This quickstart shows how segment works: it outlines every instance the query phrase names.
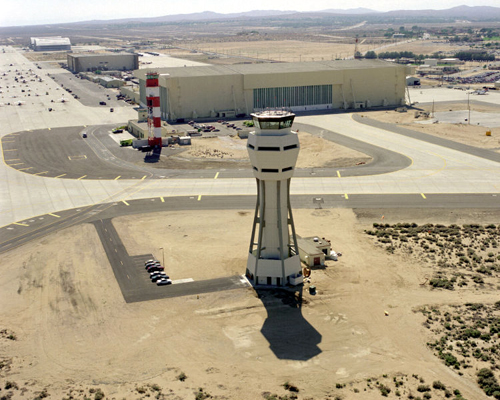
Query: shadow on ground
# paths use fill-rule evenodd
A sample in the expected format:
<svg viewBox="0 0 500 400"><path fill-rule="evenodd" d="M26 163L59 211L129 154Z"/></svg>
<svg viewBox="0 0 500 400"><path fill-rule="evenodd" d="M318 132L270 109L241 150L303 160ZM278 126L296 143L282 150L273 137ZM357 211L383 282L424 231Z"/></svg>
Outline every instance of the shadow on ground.
<svg viewBox="0 0 500 400"><path fill-rule="evenodd" d="M262 327L261 332L270 344L270 348L277 358L291 360L306 361L320 354L321 350L318 346L322 339L321 335L303 316L301 311L304 300L302 296L302 286L300 289L293 291L282 289L256 289L257 294L267 311L268 315Z"/></svg>
<svg viewBox="0 0 500 400"><path fill-rule="evenodd" d="M153 149L145 155L144 160L145 163L158 163L158 162L160 159L162 149L161 147L157 147Z"/></svg>

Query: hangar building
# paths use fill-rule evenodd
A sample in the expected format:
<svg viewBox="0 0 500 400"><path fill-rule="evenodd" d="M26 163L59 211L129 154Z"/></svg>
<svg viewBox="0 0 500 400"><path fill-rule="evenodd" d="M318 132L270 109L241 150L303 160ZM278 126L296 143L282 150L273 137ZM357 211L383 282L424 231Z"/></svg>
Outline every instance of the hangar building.
<svg viewBox="0 0 500 400"><path fill-rule="evenodd" d="M241 116L266 108L286 107L294 111L324 110L331 109L354 109L387 106L399 106L405 103L406 76L413 72L413 68L380 60L343 60L331 61L292 63L276 63L221 65L164 68L155 69L160 75L161 118L168 121L202 118L219 118ZM151 69L141 69L134 72L140 83L140 105L146 107L146 73Z"/></svg>
<svg viewBox="0 0 500 400"><path fill-rule="evenodd" d="M95 71L100 70L100 71L121 70L135 70L139 68L138 54L124 53L107 53L105 54L67 54L67 60L68 68L74 73Z"/></svg>
<svg viewBox="0 0 500 400"><path fill-rule="evenodd" d="M71 51L71 43L69 38L64 38L59 36L57 37L31 37L31 48L35 51Z"/></svg>

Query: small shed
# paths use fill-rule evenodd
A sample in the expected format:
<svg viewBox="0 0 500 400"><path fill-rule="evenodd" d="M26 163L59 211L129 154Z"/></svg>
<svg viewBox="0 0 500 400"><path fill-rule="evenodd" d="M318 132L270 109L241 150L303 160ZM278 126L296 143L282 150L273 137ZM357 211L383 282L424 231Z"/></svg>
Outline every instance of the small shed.
<svg viewBox="0 0 500 400"><path fill-rule="evenodd" d="M406 78L406 82L407 86L420 86L421 83L420 78L416 77L408 76Z"/></svg>
<svg viewBox="0 0 500 400"><path fill-rule="evenodd" d="M107 88L118 88L124 85L124 82L121 80L113 77L105 76L101 76L103 77L99 77L99 84Z"/></svg>
<svg viewBox="0 0 500 400"><path fill-rule="evenodd" d="M191 145L191 136L182 136L180 137L179 138L179 145Z"/></svg>
<svg viewBox="0 0 500 400"><path fill-rule="evenodd" d="M298 238L299 255L302 262L304 262L308 267L312 267L318 265L324 265L325 261L325 257L330 254L331 249L331 245L330 241L324 238L314 237L308 237L306 238Z"/></svg>

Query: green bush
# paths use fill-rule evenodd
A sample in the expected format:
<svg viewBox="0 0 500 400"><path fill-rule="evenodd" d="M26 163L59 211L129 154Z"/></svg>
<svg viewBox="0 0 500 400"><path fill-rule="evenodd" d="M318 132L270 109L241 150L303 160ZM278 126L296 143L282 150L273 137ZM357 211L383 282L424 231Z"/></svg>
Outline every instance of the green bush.
<svg viewBox="0 0 500 400"><path fill-rule="evenodd" d="M446 387L442 382L438 381L434 381L432 387L435 389L442 390L446 390Z"/></svg>
<svg viewBox="0 0 500 400"><path fill-rule="evenodd" d="M449 290L453 290L454 286L452 282L445 278L434 278L429 281L429 284L435 288L443 288Z"/></svg>
<svg viewBox="0 0 500 400"><path fill-rule="evenodd" d="M487 396L493 396L497 399L500 399L500 386L496 378L491 370L487 368L483 368L477 374L478 378L477 380L478 384L483 390Z"/></svg>
<svg viewBox="0 0 500 400"><path fill-rule="evenodd" d="M299 392L299 391L298 387L294 385L287 381L283 384L283 388L284 386L285 390L288 390L292 392Z"/></svg>
<svg viewBox="0 0 500 400"><path fill-rule="evenodd" d="M95 400L102 400L105 396L103 392L99 387L98 389L96 389L94 397Z"/></svg>
<svg viewBox="0 0 500 400"><path fill-rule="evenodd" d="M377 386L380 391L382 396L387 397L391 391L391 389L387 386L383 384L381 384Z"/></svg>

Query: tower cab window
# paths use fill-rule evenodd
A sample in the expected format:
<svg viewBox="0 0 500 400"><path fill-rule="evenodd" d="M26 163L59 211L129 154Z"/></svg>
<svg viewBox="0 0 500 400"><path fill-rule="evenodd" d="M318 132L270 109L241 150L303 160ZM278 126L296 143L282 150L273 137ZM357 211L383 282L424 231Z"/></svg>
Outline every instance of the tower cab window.
<svg viewBox="0 0 500 400"><path fill-rule="evenodd" d="M254 117L253 119L254 125L259 127L263 130L277 130L291 127L293 122L294 117L288 117L290 118L275 120L277 119L269 119L261 118L259 119Z"/></svg>

